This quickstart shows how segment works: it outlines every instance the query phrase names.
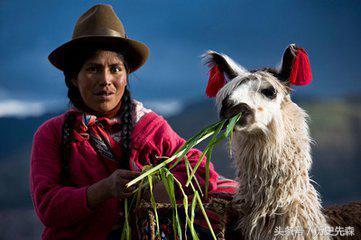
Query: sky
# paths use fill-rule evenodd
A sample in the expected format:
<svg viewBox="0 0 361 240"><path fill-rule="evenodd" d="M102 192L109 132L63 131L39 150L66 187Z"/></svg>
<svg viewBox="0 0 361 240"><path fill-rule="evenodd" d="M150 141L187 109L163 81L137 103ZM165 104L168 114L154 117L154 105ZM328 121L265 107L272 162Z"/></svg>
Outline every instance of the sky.
<svg viewBox="0 0 361 240"><path fill-rule="evenodd" d="M309 55L314 78L311 86L297 87L294 94L325 99L361 93L360 55L361 51L361 4L357 1L280 1L204 0L192 1L148 0L106 1L64 0L40 1L0 0L0 117L12 114L40 114L45 106L52 109L63 106L67 103L65 86L62 73L48 62L47 56L53 49L70 40L74 25L80 15L95 4L102 3L111 4L123 23L129 37L143 42L150 47L150 55L146 64L131 76L130 88L134 98L169 110L183 102L205 98L205 88L208 80L207 67L202 64L200 56L207 50L211 49L228 55L247 69L278 66L284 50L291 42L305 48Z"/></svg>

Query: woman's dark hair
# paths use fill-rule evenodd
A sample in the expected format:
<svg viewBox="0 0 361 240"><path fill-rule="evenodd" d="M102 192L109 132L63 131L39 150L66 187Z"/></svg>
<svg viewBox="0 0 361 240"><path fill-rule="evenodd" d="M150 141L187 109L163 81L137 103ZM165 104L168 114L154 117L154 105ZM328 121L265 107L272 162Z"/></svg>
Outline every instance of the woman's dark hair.
<svg viewBox="0 0 361 240"><path fill-rule="evenodd" d="M84 110L89 109L83 101L78 88L72 83L72 79L76 78L82 67L87 60L95 55L98 50L102 50L113 51L117 53L119 59L121 59L126 69L128 75L129 69L127 65L126 60L121 53L108 48L93 48L88 46L83 49L77 49L77 53L75 57L74 54L69 60L67 59L64 69L65 82L68 89L68 96L70 104L81 110L86 111ZM122 168L129 168L129 163L131 144L131 134L134 126L133 115L135 108L134 104L133 104L130 92L126 87L123 94L121 101L121 106L117 114L120 115L121 120L122 124L121 133L121 145L123 152L123 157L122 162L119 158L119 163ZM71 128L73 120L67 118L64 124ZM66 145L64 151L65 158L68 156L67 151ZM66 163L66 159L64 159Z"/></svg>

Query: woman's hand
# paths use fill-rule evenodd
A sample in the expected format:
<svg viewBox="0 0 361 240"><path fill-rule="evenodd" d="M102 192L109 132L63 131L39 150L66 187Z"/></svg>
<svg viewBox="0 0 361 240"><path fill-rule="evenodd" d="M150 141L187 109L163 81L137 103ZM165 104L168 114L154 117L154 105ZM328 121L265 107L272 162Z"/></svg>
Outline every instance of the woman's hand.
<svg viewBox="0 0 361 240"><path fill-rule="evenodd" d="M112 197L125 198L131 196L133 192L138 186L133 186L129 188L126 188L126 184L131 180L138 176L141 173L122 169L117 169L108 177L99 181L88 187L87 192L87 201L89 209L93 209L101 203L108 199Z"/></svg>
<svg viewBox="0 0 361 240"><path fill-rule="evenodd" d="M130 197L137 188L136 184L128 188L126 186L127 183L136 177L141 173L122 169L118 169L112 173L107 179L108 183L108 188L109 192L112 197L116 197L125 198Z"/></svg>

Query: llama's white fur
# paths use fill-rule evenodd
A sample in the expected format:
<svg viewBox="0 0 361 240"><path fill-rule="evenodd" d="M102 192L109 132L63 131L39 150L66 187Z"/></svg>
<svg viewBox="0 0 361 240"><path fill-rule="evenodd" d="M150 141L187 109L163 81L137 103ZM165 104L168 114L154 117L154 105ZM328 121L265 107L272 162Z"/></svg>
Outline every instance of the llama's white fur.
<svg viewBox="0 0 361 240"><path fill-rule="evenodd" d="M245 102L254 112L254 121L246 126L236 128L232 145L232 150L237 170L237 178L240 183L240 187L234 201L240 216L238 226L246 239L329 239L329 237L322 234L320 230L329 227L323 214L319 196L317 192L311 183L309 172L312 162L310 152L310 137L307 122L307 115L301 108L291 101L289 90L272 75L264 71L252 73L246 72L242 67L241 75L229 82L218 93L216 99L218 110L222 107L222 101L227 97L236 104ZM305 233L301 235L275 236L276 227L294 229L302 229ZM278 91L277 97L272 100L268 99L260 93L260 89L272 86Z"/></svg>
<svg viewBox="0 0 361 240"><path fill-rule="evenodd" d="M286 98L282 104L280 118L271 120L266 131L257 131L250 133L236 131L233 143L233 154L238 170L237 175L240 182L240 188L235 199L238 205L236 209L242 209L243 215L239 223L239 227L246 230L245 235L252 239L273 239L276 227L296 229L300 227L309 233L304 237L298 236L302 239L327 239L327 237L322 238L316 230L327 226L326 220L321 211L321 205L316 191L310 182L308 173L311 166L310 143L307 126L305 120L306 114L295 104ZM290 235L285 238L290 239Z"/></svg>

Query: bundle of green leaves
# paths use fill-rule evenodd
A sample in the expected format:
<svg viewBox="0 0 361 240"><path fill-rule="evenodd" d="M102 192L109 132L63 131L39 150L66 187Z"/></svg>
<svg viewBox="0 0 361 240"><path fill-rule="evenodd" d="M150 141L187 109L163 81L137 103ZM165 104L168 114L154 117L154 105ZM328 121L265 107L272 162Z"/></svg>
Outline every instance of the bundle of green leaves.
<svg viewBox="0 0 361 240"><path fill-rule="evenodd" d="M199 238L194 227L195 212L197 207L200 209L212 235L215 240L217 239L203 205L202 198L208 198L209 176L209 168L213 150L216 145L229 137L229 143L231 144L233 136L233 130L237 121L241 118L241 113L229 119L224 119L205 128L192 137L170 157L165 157L163 162L155 166L147 166L143 169L142 174L128 183L127 187L137 184L138 188L131 200L127 199L124 201L125 215L125 222L123 228L121 239L131 240L131 230L129 222L129 212L133 205L139 205L141 198L142 190L147 189L150 193L150 200L155 216L157 228L157 234L160 234L157 206L153 192L154 182L161 181L165 187L172 207L173 215L173 225L174 239L182 239L187 237L186 233L188 229L193 239L198 240ZM191 203L189 203L188 197L184 190L184 186L175 178L171 171L180 161L184 161L188 178L185 187L191 187L193 194L193 198ZM209 141L202 154L195 166L191 166L186 155L190 150L205 140ZM201 163L206 156L206 179L204 189L204 193L195 175ZM183 202L182 206L185 214L184 228L184 234L182 230L182 224L179 218L178 208L175 187L179 188L183 198Z"/></svg>

